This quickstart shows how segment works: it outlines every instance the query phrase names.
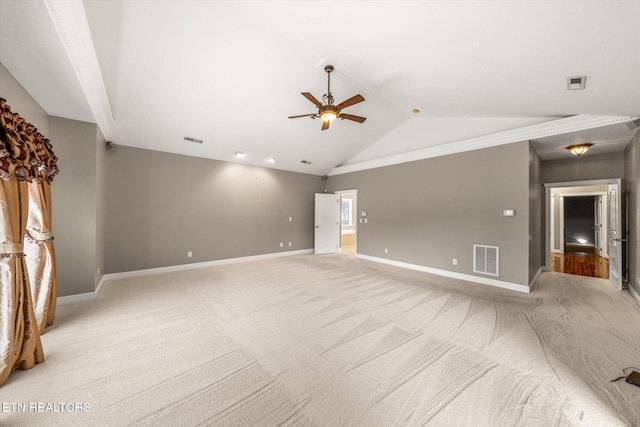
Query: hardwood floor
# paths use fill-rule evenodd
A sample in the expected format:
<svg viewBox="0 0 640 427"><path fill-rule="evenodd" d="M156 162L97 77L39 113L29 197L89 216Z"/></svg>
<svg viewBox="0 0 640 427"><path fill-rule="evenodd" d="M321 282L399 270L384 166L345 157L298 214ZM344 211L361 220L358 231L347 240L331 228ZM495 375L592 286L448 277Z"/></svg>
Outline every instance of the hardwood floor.
<svg viewBox="0 0 640 427"><path fill-rule="evenodd" d="M576 252L570 252L565 254L552 254L551 260L552 267L552 271L570 274L592 277L603 278L607 279L609 277L608 266L608 259L596 255L592 253Z"/></svg>
<svg viewBox="0 0 640 427"><path fill-rule="evenodd" d="M341 234L341 253L351 255L353 256L355 253L355 233Z"/></svg>

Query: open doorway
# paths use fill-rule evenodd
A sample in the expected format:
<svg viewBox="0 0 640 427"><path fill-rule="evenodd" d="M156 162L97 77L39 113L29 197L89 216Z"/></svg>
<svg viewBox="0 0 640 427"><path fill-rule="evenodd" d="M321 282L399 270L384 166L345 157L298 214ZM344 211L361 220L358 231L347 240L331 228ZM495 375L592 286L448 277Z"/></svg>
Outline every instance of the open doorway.
<svg viewBox="0 0 640 427"><path fill-rule="evenodd" d="M559 187L551 190L551 202L553 206L553 210L551 218L555 226L552 232L552 271L562 273L607 279L609 275L608 242L605 238L608 220L608 213L606 208L607 185L599 186L567 187Z"/></svg>
<svg viewBox="0 0 640 427"><path fill-rule="evenodd" d="M618 202L620 185L620 180L597 180L593 181L545 184L546 190L547 210L546 214L548 229L546 247L547 270L556 272L608 279L621 290L622 284L620 274L621 268L620 264L622 254L621 241L618 237L620 225L620 207Z"/></svg>
<svg viewBox="0 0 640 427"><path fill-rule="evenodd" d="M356 255L357 235L357 190L335 191L340 197L340 252L347 255L354 256Z"/></svg>

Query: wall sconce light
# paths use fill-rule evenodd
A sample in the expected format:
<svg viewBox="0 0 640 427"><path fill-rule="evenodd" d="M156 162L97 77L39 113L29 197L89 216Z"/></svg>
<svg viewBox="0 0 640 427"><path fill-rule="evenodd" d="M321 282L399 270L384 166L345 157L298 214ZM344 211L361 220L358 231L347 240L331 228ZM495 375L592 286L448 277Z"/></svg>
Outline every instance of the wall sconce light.
<svg viewBox="0 0 640 427"><path fill-rule="evenodd" d="M590 143L582 143L584 144L579 144L573 145L566 147L571 153L577 156L580 156L587 152L590 146L594 145Z"/></svg>

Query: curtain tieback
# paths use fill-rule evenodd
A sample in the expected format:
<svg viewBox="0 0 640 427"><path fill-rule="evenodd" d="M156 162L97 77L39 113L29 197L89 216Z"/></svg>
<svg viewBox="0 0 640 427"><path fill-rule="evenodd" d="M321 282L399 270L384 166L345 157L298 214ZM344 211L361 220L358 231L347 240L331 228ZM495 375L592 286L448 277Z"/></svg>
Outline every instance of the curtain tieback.
<svg viewBox="0 0 640 427"><path fill-rule="evenodd" d="M52 232L48 232L42 233L32 230L27 230L26 233L25 237L26 237L32 241L37 242L53 240L53 236Z"/></svg>
<svg viewBox="0 0 640 427"><path fill-rule="evenodd" d="M0 258L16 257L20 257L24 256L23 250L24 250L24 243L5 243L0 245Z"/></svg>

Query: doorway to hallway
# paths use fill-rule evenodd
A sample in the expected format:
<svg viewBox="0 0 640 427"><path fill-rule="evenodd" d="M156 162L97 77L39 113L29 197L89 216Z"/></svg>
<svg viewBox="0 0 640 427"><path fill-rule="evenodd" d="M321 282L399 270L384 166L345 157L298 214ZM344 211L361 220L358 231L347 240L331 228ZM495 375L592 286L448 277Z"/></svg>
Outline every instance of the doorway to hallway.
<svg viewBox="0 0 640 427"><path fill-rule="evenodd" d="M619 203L620 180L600 180L546 184L546 221L547 227L546 248L547 270L557 272L609 279L618 289L622 289L622 240L620 236L621 207Z"/></svg>
<svg viewBox="0 0 640 427"><path fill-rule="evenodd" d="M334 193L340 196L340 252L347 255L355 256L357 249L357 190L346 190L344 191L337 191Z"/></svg>

